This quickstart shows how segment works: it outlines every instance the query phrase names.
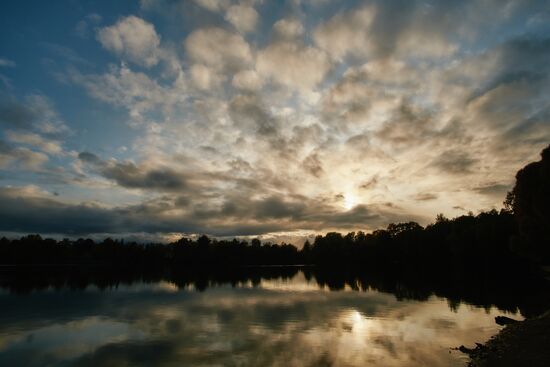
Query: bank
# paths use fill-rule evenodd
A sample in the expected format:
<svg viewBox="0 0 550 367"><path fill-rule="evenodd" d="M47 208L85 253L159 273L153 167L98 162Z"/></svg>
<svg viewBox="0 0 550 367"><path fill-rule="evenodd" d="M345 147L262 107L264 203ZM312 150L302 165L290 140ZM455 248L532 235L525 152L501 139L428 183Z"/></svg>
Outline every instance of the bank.
<svg viewBox="0 0 550 367"><path fill-rule="evenodd" d="M470 358L469 367L509 367L513 366L521 367L525 366L534 367L546 367L550 366L550 310L540 316L508 324L497 334L484 344L478 344L475 349L470 349L463 347L459 348L462 352L469 354Z"/></svg>

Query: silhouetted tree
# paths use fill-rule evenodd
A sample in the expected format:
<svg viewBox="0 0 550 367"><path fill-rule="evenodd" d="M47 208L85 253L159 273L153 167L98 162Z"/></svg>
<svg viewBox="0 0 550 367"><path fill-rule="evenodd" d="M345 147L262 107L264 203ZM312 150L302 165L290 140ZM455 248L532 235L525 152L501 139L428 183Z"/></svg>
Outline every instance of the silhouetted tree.
<svg viewBox="0 0 550 367"><path fill-rule="evenodd" d="M519 228L519 236L515 237L512 242L512 246L515 251L536 261L546 263L550 262L550 145L541 152L541 161L530 163L519 171L516 175L516 182L513 189L507 198L511 203L512 210L518 222Z"/></svg>

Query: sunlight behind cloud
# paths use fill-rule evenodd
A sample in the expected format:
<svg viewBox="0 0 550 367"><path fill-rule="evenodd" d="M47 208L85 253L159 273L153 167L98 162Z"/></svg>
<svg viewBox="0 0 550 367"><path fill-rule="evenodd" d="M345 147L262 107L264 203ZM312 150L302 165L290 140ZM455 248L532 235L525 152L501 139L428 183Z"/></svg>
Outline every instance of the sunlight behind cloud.
<svg viewBox="0 0 550 367"><path fill-rule="evenodd" d="M350 193L346 193L345 195L344 193L344 208L348 210L352 209L354 206L358 204L356 196Z"/></svg>

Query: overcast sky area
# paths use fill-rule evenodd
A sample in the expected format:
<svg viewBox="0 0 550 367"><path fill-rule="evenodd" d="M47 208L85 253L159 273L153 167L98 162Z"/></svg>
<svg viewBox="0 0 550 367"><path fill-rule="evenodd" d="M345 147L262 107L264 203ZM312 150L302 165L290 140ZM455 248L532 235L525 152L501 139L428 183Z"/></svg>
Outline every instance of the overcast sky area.
<svg viewBox="0 0 550 367"><path fill-rule="evenodd" d="M48 236L97 237L111 236L149 240L171 240L180 236L203 233L220 237L244 236L299 243L304 236L331 231L371 231L392 222L414 220L425 226L440 212L449 217L500 207L518 169L537 157L550 140L550 2L524 0L444 1L216 0L66 1L2 1L0 12L0 233L11 237L34 232Z"/></svg>

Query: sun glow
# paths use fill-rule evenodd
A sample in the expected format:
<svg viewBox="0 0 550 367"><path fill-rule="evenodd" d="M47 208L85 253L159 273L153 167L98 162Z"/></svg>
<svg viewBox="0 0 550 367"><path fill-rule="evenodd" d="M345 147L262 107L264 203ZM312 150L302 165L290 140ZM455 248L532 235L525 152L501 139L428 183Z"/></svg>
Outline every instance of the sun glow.
<svg viewBox="0 0 550 367"><path fill-rule="evenodd" d="M344 195L344 207L348 210L354 207L357 203L357 198L353 195L348 193Z"/></svg>

